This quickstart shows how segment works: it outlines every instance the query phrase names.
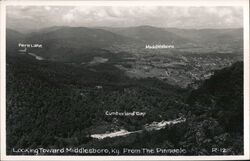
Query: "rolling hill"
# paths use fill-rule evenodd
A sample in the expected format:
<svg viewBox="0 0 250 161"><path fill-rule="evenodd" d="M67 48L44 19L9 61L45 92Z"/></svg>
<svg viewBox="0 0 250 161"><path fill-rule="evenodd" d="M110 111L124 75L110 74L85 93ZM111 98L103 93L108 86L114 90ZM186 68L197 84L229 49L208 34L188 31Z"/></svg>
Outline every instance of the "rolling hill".
<svg viewBox="0 0 250 161"><path fill-rule="evenodd" d="M109 31L113 32L117 34L132 38L144 43L153 43L174 44L189 43L190 41L189 39L185 38L174 33L168 31L163 28L154 27L150 26L139 26L135 27L119 28L103 28Z"/></svg>
<svg viewBox="0 0 250 161"><path fill-rule="evenodd" d="M87 54L98 53L103 53L103 48L111 46L115 44L128 44L136 41L131 38L124 37L111 32L100 29L94 29L83 27L53 27L55 28L50 28L42 30L39 32L33 32L29 34L23 35L13 30L8 30L7 34L8 40L7 38L8 49L12 49L7 53L9 54L17 51L17 46L20 41L30 45L35 43L43 45L43 48L29 48L28 52L34 53L47 59L53 60L66 61L78 59Z"/></svg>
<svg viewBox="0 0 250 161"><path fill-rule="evenodd" d="M172 43L179 46L184 46L187 44L192 44L195 46L205 47L210 46L219 46L223 48L224 46L236 49L242 49L243 39L243 28L227 29L191 29L169 28L161 28L149 26L137 26L139 27L116 28L103 27L103 29L128 37L138 40L145 43Z"/></svg>
<svg viewBox="0 0 250 161"><path fill-rule="evenodd" d="M29 48L28 52L34 53L46 59L58 61L72 61L78 60L79 62L83 61L86 54L97 53L101 53L110 47L119 47L144 49L145 45L150 44L150 45L157 44L172 44L176 45L176 48L182 47L191 49L197 46L201 48L200 50L207 48L228 50L236 50L241 51L243 42L242 37L242 29L203 29L199 30L191 29L168 29L149 26L142 26L122 28L109 28L107 27L97 28L77 27L55 26L53 27L45 28L36 32L32 32L27 34L23 34L7 28L7 54L12 54L17 52L18 48L18 42L21 42L31 44L37 43L43 45L43 48Z"/></svg>
<svg viewBox="0 0 250 161"><path fill-rule="evenodd" d="M166 29L166 30L182 37L190 40L196 43L204 46L205 45L218 45L222 46L225 45L229 46L233 48L243 48L243 30L242 28L230 29L184 29L168 28L170 29Z"/></svg>

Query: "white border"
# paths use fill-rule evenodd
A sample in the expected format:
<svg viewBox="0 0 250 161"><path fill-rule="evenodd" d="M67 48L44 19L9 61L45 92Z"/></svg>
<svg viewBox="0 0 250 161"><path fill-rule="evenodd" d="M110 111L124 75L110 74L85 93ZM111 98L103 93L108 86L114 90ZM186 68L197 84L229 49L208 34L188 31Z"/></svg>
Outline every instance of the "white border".
<svg viewBox="0 0 250 161"><path fill-rule="evenodd" d="M166 0L156 1L151 0L147 1L6 1L0 2L1 8L1 16L0 20L1 28L1 39L0 72L1 76L0 85L1 95L0 99L1 111L1 160L168 160L166 159L173 160L230 160L249 159L249 121L250 123L249 116L250 112L249 111L249 1L247 0L180 0ZM5 56L6 50L5 34L6 24L6 6L11 6L13 5L19 5L42 6L46 5L51 6L76 6L80 5L97 6L162 6L242 6L244 10L244 77L244 155L234 156L10 156L6 156L6 135L6 129L5 125L6 113L5 93L6 63L5 61L6 55Z"/></svg>

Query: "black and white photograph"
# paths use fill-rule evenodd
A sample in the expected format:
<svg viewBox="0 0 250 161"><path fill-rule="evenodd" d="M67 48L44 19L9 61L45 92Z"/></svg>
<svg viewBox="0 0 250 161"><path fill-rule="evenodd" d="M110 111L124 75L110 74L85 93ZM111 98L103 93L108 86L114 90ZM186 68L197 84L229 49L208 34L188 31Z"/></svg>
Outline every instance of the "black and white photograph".
<svg viewBox="0 0 250 161"><path fill-rule="evenodd" d="M5 81L5 146L6 156L136 156L246 156L245 142L248 136L244 136L244 118L245 92L250 93L244 87L244 73L244 65L249 62L243 57L250 52L245 50L244 41L244 10L242 6L206 6L188 5L184 6L168 5L102 5L59 5L6 5L6 26Z"/></svg>

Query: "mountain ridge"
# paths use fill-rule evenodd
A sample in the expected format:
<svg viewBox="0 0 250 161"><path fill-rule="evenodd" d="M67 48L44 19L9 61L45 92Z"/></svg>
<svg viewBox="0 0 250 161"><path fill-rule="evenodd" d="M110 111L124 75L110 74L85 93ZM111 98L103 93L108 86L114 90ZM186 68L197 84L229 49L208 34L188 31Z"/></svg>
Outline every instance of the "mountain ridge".
<svg viewBox="0 0 250 161"><path fill-rule="evenodd" d="M225 30L221 29L188 30L172 29L167 29L149 26L143 26L124 28L99 28L79 27L57 26L53 27L45 28L37 32L33 32L28 34L23 34L11 29L7 29L7 36L8 54L17 52L18 48L18 42L28 43L32 44L37 43L43 44L43 49L30 49L29 52L34 52L40 56L50 59L56 60L57 59L70 59L70 57L75 57L80 54L90 53L94 50L101 50L111 48L109 47L130 49L135 48L141 51L145 49L145 45L160 44L173 45L177 48L184 48L192 50L197 47L206 51L206 47L214 50L227 49L234 51L239 50L243 50L243 29L229 29Z"/></svg>

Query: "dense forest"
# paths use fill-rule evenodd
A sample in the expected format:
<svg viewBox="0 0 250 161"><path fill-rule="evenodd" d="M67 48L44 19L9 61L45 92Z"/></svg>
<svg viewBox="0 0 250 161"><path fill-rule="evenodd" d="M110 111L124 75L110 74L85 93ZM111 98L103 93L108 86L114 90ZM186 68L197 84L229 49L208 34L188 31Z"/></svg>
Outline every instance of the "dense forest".
<svg viewBox="0 0 250 161"><path fill-rule="evenodd" d="M156 78L151 78L137 79L128 77L111 63L98 64L93 66L85 65L80 65L51 61L38 61L27 55L7 55L6 77L7 93L6 97L7 127L7 154L12 154L12 148L26 147L33 148L39 147L48 148L75 147L114 147L118 148L127 147L156 147L183 148L187 149L186 155L226 155L224 154L238 155L243 153L243 62L238 62L229 67L216 71L214 75L209 79L205 80L197 90L189 89L184 89L177 86L170 85L163 81ZM125 137L110 138L98 141L90 137L91 133L98 132L99 129L106 130L112 129L115 130L122 127L130 131L142 129L143 125L154 121L169 120L177 118L180 116L185 116L187 120L186 122L157 131L145 132ZM107 111L143 111L147 113L146 117L107 117L104 112ZM224 148L227 150L212 153L211 148Z"/></svg>

